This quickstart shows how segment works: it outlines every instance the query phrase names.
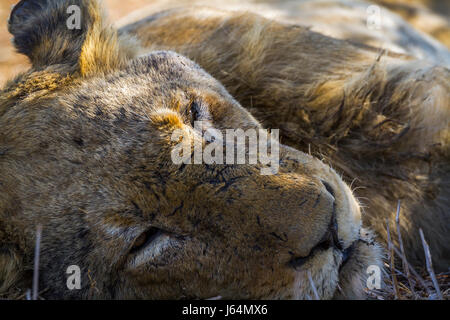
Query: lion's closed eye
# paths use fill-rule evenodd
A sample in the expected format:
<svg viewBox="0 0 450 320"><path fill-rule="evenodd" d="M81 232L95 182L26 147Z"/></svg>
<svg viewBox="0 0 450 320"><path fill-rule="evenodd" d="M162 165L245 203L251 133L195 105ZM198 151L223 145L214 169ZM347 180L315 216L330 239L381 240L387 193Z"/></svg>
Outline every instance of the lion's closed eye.
<svg viewBox="0 0 450 320"><path fill-rule="evenodd" d="M167 257L171 256L181 248L183 243L186 238L183 236L155 227L150 227L150 228L141 233L134 241L128 255L128 267L132 269L136 268L148 262L152 262L156 265L162 265L168 263Z"/></svg>
<svg viewBox="0 0 450 320"><path fill-rule="evenodd" d="M162 235L163 231L160 229L153 227L152 227L147 230L139 235L134 242L134 243L130 251L130 253L135 253L142 249L148 245L150 245L155 239L161 235Z"/></svg>
<svg viewBox="0 0 450 320"><path fill-rule="evenodd" d="M200 101L196 100L192 100L188 108L188 117L190 121L191 126L194 127L196 121L211 121L212 119L211 115L206 104Z"/></svg>

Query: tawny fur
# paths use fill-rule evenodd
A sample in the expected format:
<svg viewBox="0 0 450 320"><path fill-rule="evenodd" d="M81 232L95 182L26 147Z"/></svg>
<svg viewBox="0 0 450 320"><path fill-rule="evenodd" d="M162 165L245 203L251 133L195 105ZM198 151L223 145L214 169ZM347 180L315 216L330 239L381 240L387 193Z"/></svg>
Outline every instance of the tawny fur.
<svg viewBox="0 0 450 320"><path fill-rule="evenodd" d="M40 285L49 288L48 298L206 298L219 295L225 298L307 298L312 292L304 277L309 270L322 298L363 298L367 266L381 264L381 249L361 226L360 210L349 188L333 169L307 154L308 150L344 175L343 179L358 187L355 193L367 207L362 219L383 238L386 218L392 220L398 198L402 200L402 229L410 260L418 264L422 259L417 229L422 228L433 252L436 268L448 268L449 218L449 73L447 69L321 35L299 26L278 23L250 13L238 13L209 9L187 8L164 12L122 29L118 34L102 18L96 1L71 1L81 6L86 17L81 33L68 31L61 19L64 1L21 1L9 21L17 49L29 57L34 67L8 83L0 94L0 242L0 290L30 286L28 275L32 267L35 230L38 224L43 225ZM217 128L280 128L283 142L297 149L281 146L279 174L261 177L258 165L174 166L169 155L175 143L169 138L176 128L199 140L189 124L192 101L206 104ZM338 237L344 248L355 248L347 263L341 267L343 255L332 247L325 250L316 247L329 227L333 212L337 215ZM151 226L165 230L155 246L162 251L129 252L139 235ZM82 268L82 290L67 291L65 269L74 263ZM44 36L34 25L47 22L56 21ZM291 260L308 256L307 263L292 269ZM170 52L153 50L173 50L192 59Z"/></svg>
<svg viewBox="0 0 450 320"><path fill-rule="evenodd" d="M231 0L225 2L216 0L155 0L118 21L120 27L164 10L188 6L212 7L227 10L243 12L252 12L272 20L285 24L295 24L307 27L311 30L334 38L351 41L355 45L364 45L388 50L392 53L398 53L429 61L442 66L450 67L450 52L444 44L450 32L450 23L445 17L431 12L423 7L397 3L402 1L395 0L395 5L388 1L344 0L249 0L245 1ZM201 9L195 18L201 18ZM409 15L402 14L406 10ZM400 15L404 16L407 20L403 19ZM393 8L394 12L387 8Z"/></svg>
<svg viewBox="0 0 450 320"><path fill-rule="evenodd" d="M377 0L373 1L384 6L402 16L407 21L417 29L427 33L437 39L450 48L450 22L449 18L450 14L450 4L448 1L434 0L431 1L427 0Z"/></svg>
<svg viewBox="0 0 450 320"><path fill-rule="evenodd" d="M398 200L402 201L402 228L410 259L417 264L423 263L423 254L418 228L424 229L432 245L437 268L447 270L449 263L449 174L450 74L448 69L418 61L390 57L380 51L362 49L347 42L325 37L300 26L284 25L250 14L234 14L212 9L173 9L173 10L124 28L123 32L137 35L143 45L153 49L173 49L193 59L224 84L228 91L266 127L282 129L283 142L305 152L311 149L315 155L325 157L332 167L341 172L349 183L354 181L355 193L366 207L365 220L386 240L386 218L392 226Z"/></svg>

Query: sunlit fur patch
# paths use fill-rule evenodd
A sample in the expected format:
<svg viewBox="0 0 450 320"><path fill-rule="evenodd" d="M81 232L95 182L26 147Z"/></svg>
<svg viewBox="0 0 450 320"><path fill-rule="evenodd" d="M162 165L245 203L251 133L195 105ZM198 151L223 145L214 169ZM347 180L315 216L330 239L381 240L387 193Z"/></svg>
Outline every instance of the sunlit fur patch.
<svg viewBox="0 0 450 320"><path fill-rule="evenodd" d="M183 129L183 120L178 113L172 110L168 109L161 109L154 112L149 115L150 120L152 121L153 125L157 126L161 130L165 130L170 129L168 130Z"/></svg>
<svg viewBox="0 0 450 320"><path fill-rule="evenodd" d="M89 76L104 73L124 67L128 61L137 55L139 50L138 45L130 38L123 38L118 35L116 29L106 23L103 15L103 11L100 7L100 3L96 1L89 1L88 8L89 17L92 21L83 44L79 60L80 71L83 76Z"/></svg>

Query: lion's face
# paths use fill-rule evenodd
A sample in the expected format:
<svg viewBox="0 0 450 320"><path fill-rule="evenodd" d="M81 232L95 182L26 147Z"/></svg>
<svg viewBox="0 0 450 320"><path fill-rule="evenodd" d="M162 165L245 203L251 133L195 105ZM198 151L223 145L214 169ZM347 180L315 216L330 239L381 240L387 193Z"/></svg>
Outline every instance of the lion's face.
<svg viewBox="0 0 450 320"><path fill-rule="evenodd" d="M42 282L51 287L55 297L84 296L126 298L206 298L216 296L227 298L300 298L313 297L308 271L322 298L333 298L340 280L343 292L355 294L362 284L347 279L364 278L367 265L377 263L377 254L361 233L361 216L360 209L349 188L332 169L310 155L280 145L280 169L276 175L261 175L260 165L174 164L170 157L176 142L171 139L173 130L181 130L194 139L202 139L192 125L193 121L207 120L215 129L243 128L259 128L259 124L225 90L220 84L188 59L173 53L159 52L131 61L128 67L105 77L95 77L56 93L37 98L27 97L1 117L1 125L7 133L2 135L2 146L7 152L1 157L1 169L10 174L1 188L18 197L21 209L14 212L15 227L30 236L38 224L43 225L42 262ZM68 291L65 270L71 265L79 265L82 271L83 290ZM27 247L32 249L34 237L28 236Z"/></svg>
<svg viewBox="0 0 450 320"><path fill-rule="evenodd" d="M379 264L379 252L367 232L361 230L361 211L349 188L333 170L317 159L288 147L280 146L279 171L273 175L261 175L261 164L174 164L171 155L178 141L173 141L172 134L177 129L206 147L209 143L192 124L202 120L218 130L260 128L259 123L233 99L219 83L190 60L172 52L156 52L128 61L126 65L106 74L100 73L81 78L52 77L59 70L51 65L24 75L2 93L2 101L7 102L0 115L0 172L0 209L3 226L0 235L19 248L16 253L22 257L24 270L31 266L36 226L43 226L40 275L41 287L49 288L48 296L55 298L207 298L219 296L223 298L314 298L313 284L321 298L361 296L368 265ZM68 290L66 269L73 264L81 268L82 290ZM39 81L53 84L33 87Z"/></svg>

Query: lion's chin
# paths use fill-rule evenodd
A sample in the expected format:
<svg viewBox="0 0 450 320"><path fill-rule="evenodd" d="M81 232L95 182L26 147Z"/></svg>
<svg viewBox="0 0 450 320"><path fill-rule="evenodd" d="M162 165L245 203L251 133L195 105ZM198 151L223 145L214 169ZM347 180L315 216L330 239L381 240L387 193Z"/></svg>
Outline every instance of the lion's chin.
<svg viewBox="0 0 450 320"><path fill-rule="evenodd" d="M355 242L352 250L347 261L340 266L338 291L337 289L333 299L365 299L367 296L367 279L372 272L373 268L379 268L381 278L383 265L382 260L383 254L383 250L381 246L373 240L374 236L370 230L365 229L361 229L360 235L360 239ZM382 285L382 280L380 277L380 285Z"/></svg>
<svg viewBox="0 0 450 320"><path fill-rule="evenodd" d="M378 266L381 271L382 265L382 249L378 244L373 241L373 236L371 232L365 229L361 229L360 235L360 239L356 240L348 249L342 252L333 248L325 250L318 250L302 267L296 274L293 291L293 299L314 299L318 297L320 299L365 299L367 287L366 282L369 274L367 273L369 266Z"/></svg>

